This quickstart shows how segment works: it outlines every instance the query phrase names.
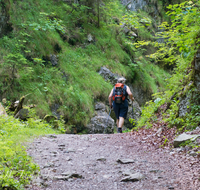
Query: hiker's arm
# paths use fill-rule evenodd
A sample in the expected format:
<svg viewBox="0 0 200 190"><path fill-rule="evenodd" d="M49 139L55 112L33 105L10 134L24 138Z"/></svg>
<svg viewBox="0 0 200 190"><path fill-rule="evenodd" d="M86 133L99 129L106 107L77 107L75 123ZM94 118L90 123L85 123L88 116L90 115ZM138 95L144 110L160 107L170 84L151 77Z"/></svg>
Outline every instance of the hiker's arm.
<svg viewBox="0 0 200 190"><path fill-rule="evenodd" d="M132 93L131 92L129 87L127 85L127 92L129 96L129 97L133 102L134 100L134 98Z"/></svg>
<svg viewBox="0 0 200 190"><path fill-rule="evenodd" d="M110 107L112 108L112 101L113 89L112 89L108 98Z"/></svg>

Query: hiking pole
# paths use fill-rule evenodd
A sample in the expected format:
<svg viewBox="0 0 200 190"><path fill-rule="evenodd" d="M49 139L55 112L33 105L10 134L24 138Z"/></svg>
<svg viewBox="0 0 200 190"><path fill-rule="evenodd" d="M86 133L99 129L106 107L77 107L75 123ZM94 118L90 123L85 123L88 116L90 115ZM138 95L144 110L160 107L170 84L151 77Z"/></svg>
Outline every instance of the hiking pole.
<svg viewBox="0 0 200 190"><path fill-rule="evenodd" d="M134 113L133 108L133 100L132 103L132 117Z"/></svg>
<svg viewBox="0 0 200 190"><path fill-rule="evenodd" d="M108 120L110 116L112 110L111 108L109 114L107 118L106 125L105 125L103 133L105 133L106 127L107 129L108 121Z"/></svg>

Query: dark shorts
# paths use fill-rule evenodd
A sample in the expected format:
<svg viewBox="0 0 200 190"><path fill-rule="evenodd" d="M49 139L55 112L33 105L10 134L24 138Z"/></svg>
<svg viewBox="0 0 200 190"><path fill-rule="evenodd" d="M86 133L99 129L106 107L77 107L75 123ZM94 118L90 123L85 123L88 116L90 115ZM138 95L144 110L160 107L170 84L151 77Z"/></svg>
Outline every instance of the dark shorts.
<svg viewBox="0 0 200 190"><path fill-rule="evenodd" d="M117 103L113 102L113 109L115 113L117 119L119 119L119 117L124 117L122 118L126 119L128 110L128 102L126 98L124 102L125 103L119 104L115 104Z"/></svg>

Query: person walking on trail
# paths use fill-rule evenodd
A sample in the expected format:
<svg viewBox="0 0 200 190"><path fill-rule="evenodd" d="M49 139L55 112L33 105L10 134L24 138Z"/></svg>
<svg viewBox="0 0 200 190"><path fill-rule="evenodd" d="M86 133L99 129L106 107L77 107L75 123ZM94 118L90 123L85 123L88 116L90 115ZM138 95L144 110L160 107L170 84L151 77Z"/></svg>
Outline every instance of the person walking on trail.
<svg viewBox="0 0 200 190"><path fill-rule="evenodd" d="M118 133L122 133L122 128L124 123L124 119L126 119L128 110L128 95L130 100L134 101L134 98L131 92L129 87L126 85L125 84L125 78L119 78L113 89L112 89L108 98L110 107L112 110L112 107L114 111L117 119L116 124L117 122ZM113 99L113 103L112 101Z"/></svg>

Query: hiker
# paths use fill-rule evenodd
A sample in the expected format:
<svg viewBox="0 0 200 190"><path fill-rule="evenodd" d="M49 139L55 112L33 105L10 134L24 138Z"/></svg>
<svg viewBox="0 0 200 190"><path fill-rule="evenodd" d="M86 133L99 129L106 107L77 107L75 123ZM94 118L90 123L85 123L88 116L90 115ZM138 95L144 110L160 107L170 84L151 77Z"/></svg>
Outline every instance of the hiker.
<svg viewBox="0 0 200 190"><path fill-rule="evenodd" d="M111 91L108 99L109 101L110 108L114 110L117 120L116 122L118 130L117 132L120 133L122 133L122 129L124 122L124 118L125 120L127 115L128 109L128 95L130 99L130 100L134 101L134 98L131 92L129 87L126 85L125 84L125 78L119 78L117 82L117 84L115 84L115 86ZM118 93L119 91L116 90L121 89L122 94ZM112 100L113 98L113 102L112 104Z"/></svg>

